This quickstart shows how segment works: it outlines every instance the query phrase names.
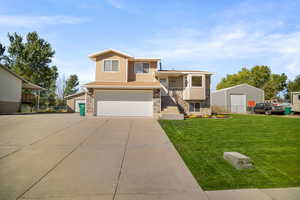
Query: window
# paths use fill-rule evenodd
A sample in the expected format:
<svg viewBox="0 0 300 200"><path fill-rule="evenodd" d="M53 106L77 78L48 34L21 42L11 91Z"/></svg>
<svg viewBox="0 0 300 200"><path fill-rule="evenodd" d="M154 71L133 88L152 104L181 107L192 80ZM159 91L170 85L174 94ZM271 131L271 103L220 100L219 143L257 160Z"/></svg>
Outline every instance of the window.
<svg viewBox="0 0 300 200"><path fill-rule="evenodd" d="M300 95L298 95L298 100L300 100Z"/></svg>
<svg viewBox="0 0 300 200"><path fill-rule="evenodd" d="M150 65L149 63L134 63L134 72L137 73L149 73Z"/></svg>
<svg viewBox="0 0 300 200"><path fill-rule="evenodd" d="M189 103L189 111L192 112L200 112L200 103Z"/></svg>
<svg viewBox="0 0 300 200"><path fill-rule="evenodd" d="M104 71L107 72L118 72L119 70L119 60L104 60Z"/></svg>
<svg viewBox="0 0 300 200"><path fill-rule="evenodd" d="M192 87L202 87L202 76L192 76Z"/></svg>

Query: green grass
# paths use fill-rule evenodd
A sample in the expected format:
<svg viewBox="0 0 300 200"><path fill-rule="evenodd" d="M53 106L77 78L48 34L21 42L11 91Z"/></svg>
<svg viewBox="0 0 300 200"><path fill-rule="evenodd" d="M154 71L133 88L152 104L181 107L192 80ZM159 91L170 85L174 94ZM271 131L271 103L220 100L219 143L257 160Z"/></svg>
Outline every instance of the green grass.
<svg viewBox="0 0 300 200"><path fill-rule="evenodd" d="M290 187L300 186L300 118L286 118L274 116L232 115L232 118L224 119L189 119L182 121L169 121L161 120L160 123L163 128L198 182L204 190L208 190L250 188L267 188ZM250 157L253 161L255 168L252 169L236 170L223 159L223 152L228 151L237 151Z"/></svg>

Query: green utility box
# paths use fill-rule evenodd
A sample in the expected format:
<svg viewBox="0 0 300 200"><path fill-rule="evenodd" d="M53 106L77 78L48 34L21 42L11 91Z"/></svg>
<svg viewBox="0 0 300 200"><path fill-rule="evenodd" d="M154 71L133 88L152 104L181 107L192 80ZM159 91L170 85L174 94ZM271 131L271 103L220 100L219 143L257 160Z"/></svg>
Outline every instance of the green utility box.
<svg viewBox="0 0 300 200"><path fill-rule="evenodd" d="M285 110L284 114L287 115L293 114L292 113L292 108L290 107L286 107Z"/></svg>
<svg viewBox="0 0 300 200"><path fill-rule="evenodd" d="M79 103L80 115L81 116L85 116L85 103Z"/></svg>

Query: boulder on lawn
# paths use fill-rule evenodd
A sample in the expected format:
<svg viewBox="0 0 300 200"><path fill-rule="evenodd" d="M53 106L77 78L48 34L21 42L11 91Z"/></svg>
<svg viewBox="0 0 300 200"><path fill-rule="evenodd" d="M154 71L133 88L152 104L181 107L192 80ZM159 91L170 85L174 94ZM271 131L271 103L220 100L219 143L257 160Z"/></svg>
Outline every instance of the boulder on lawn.
<svg viewBox="0 0 300 200"><path fill-rule="evenodd" d="M249 157L237 152L224 152L223 157L226 160L237 169L245 169L252 168L253 166Z"/></svg>

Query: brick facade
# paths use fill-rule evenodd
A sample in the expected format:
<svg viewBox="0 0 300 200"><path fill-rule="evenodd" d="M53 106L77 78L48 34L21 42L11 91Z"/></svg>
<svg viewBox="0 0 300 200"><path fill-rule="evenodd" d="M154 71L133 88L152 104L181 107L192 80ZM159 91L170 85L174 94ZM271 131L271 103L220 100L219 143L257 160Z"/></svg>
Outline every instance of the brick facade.
<svg viewBox="0 0 300 200"><path fill-rule="evenodd" d="M95 94L93 89L89 89L86 96L86 114L91 116L94 115L95 115L94 107L95 105L94 101L95 95L93 94Z"/></svg>
<svg viewBox="0 0 300 200"><path fill-rule="evenodd" d="M156 114L161 112L161 105L160 90L158 89L154 89L153 92L153 113Z"/></svg>

